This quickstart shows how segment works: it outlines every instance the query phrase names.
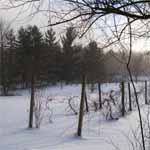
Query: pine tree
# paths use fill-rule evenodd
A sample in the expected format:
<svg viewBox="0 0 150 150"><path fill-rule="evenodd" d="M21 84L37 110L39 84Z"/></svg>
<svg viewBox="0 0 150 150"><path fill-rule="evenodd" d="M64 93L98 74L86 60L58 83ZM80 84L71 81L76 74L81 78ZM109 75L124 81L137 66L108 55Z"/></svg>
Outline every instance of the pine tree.
<svg viewBox="0 0 150 150"><path fill-rule="evenodd" d="M28 82L30 86L31 84L31 99L30 104L29 123L29 128L32 128L33 126L33 117L34 99L35 89L37 81L43 81L44 71L45 67L42 65L45 65L44 61L45 61L44 57L45 55L43 51L44 47L43 40L43 36L38 27L36 26L29 26L26 28L20 28L20 30L18 32L18 58L19 70L21 70L21 73L27 84Z"/></svg>
<svg viewBox="0 0 150 150"><path fill-rule="evenodd" d="M18 30L17 45L17 59L16 57L17 61L18 73L20 75L21 81L23 84L24 89L26 87L27 89L28 85L28 69L30 64L29 61L29 56L30 58L29 51L30 39L28 34L27 29L26 29L22 27Z"/></svg>
<svg viewBox="0 0 150 150"><path fill-rule="evenodd" d="M8 69L8 59L7 44L7 40L6 36L9 31L9 27L5 21L1 20L0 23L0 58L1 56L0 60L1 64L0 66L1 72L0 70L1 74L1 78L2 92L1 94L5 96L9 95L8 94L8 74L9 76Z"/></svg>
<svg viewBox="0 0 150 150"><path fill-rule="evenodd" d="M9 87L10 89L13 84L15 87L16 83L15 82L17 78L17 76L16 69L17 71L16 64L16 36L13 29L10 29L6 34L6 44L5 59L5 65L6 67L5 74L7 86L7 90L9 90Z"/></svg>
<svg viewBox="0 0 150 150"><path fill-rule="evenodd" d="M62 43L63 47L62 50L63 50L62 57L62 70L61 75L63 80L68 81L66 82L72 81L76 79L77 71L77 62L79 59L79 54L80 50L79 47L75 46L74 43L74 42L77 37L77 33L75 29L76 28L70 27L68 29L67 27L66 35L62 37Z"/></svg>
<svg viewBox="0 0 150 150"><path fill-rule="evenodd" d="M102 49L99 48L96 42L97 41L92 41L87 45L89 46L85 47L84 53L82 57L82 71L86 73L87 77L88 80L92 82L98 81L102 79L104 71L103 58L103 54Z"/></svg>
<svg viewBox="0 0 150 150"><path fill-rule="evenodd" d="M37 26L29 26L27 29L28 36L30 40L29 51L30 51L29 62L31 63L30 66L32 66L28 69L30 69L31 76L30 74L31 93L30 107L29 122L29 128L32 128L33 126L33 116L34 110L33 111L34 106L34 103L35 99L34 101L35 90L36 80L37 80L41 77L40 75L42 67L42 55L43 57L42 52L42 35Z"/></svg>
<svg viewBox="0 0 150 150"><path fill-rule="evenodd" d="M60 59L61 55L60 46L56 38L56 34L51 27L45 34L45 44L46 48L45 55L47 56L46 59L48 77L48 81L52 82L53 83L54 83L59 80L60 77L59 76L61 69Z"/></svg>

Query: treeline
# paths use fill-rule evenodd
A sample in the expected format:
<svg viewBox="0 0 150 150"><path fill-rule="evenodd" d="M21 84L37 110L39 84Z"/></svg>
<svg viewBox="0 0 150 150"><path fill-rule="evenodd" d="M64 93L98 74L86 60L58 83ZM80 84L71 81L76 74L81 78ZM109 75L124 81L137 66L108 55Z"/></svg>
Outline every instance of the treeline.
<svg viewBox="0 0 150 150"><path fill-rule="evenodd" d="M35 80L37 84L55 83L59 81L72 82L78 82L80 79L82 73L85 72L88 76L89 79L93 80L97 79L102 71L101 63L102 51L97 45L95 41L90 42L86 47L82 47L82 45L73 44L77 37L77 31L72 27L67 28L65 35L61 37L61 42L57 41L56 34L51 27L47 32L43 34L37 26L29 26L25 28L22 27L15 33L12 28L6 31L3 27L0 30L2 30L1 35L1 60L0 58L1 63L0 67L1 71L1 85L4 87L3 92L6 93L10 88L15 86L20 85L25 88L29 87L31 82L32 77L33 75Z"/></svg>
<svg viewBox="0 0 150 150"><path fill-rule="evenodd" d="M2 90L5 96L8 93L9 89L14 88L18 86L25 88L30 87L33 80L37 85L41 85L50 83L54 84L57 82L67 82L65 83L74 82L79 82L82 74L86 74L87 80L91 82L106 80L111 80L113 76L126 74L123 69L124 65L117 60L113 55L115 54L117 57L121 58L123 54L117 53L113 53L110 51L106 53L98 45L96 41L92 41L84 45L76 44L75 40L77 39L77 31L72 27L68 27L64 36L60 37L60 40L57 39L55 31L51 28L46 31L46 33L42 33L38 27L34 25L35 26L22 27L16 32L12 29L5 28L1 22L0 27L0 63L1 75L0 73ZM143 66L143 57L140 53L139 57L142 61L137 61L136 65L140 62ZM134 67L132 68L136 68L134 72L139 72L139 64L138 67Z"/></svg>

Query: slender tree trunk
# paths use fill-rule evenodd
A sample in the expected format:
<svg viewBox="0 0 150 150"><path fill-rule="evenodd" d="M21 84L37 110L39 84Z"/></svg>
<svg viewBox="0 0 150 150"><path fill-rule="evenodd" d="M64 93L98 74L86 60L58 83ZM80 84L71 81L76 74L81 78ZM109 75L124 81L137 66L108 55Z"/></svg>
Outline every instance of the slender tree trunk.
<svg viewBox="0 0 150 150"><path fill-rule="evenodd" d="M121 109L122 116L125 116L125 89L124 82L121 82L121 94L122 94L121 98L122 106L122 111Z"/></svg>
<svg viewBox="0 0 150 150"><path fill-rule="evenodd" d="M29 128L32 128L33 126L33 120L34 106L34 97L35 87L34 83L35 85L35 78L34 80L35 76L34 78L34 72L32 72L31 83L31 95L30 104L30 108L29 121Z"/></svg>
<svg viewBox="0 0 150 150"><path fill-rule="evenodd" d="M133 87L135 98L137 106L139 118L141 132L142 144L143 148L141 149L143 150L147 149L145 147L145 139L143 125L142 117L141 113L140 106L138 99L138 97L135 85L132 77L132 73L131 73L129 65L127 63L127 68L130 78L132 87ZM131 57L131 54L130 55Z"/></svg>
<svg viewBox="0 0 150 150"><path fill-rule="evenodd" d="M128 90L129 102L129 111L132 111L132 106L131 93L130 83L128 81Z"/></svg>
<svg viewBox="0 0 150 150"><path fill-rule="evenodd" d="M147 95L147 81L145 81L145 104L148 104Z"/></svg>
<svg viewBox="0 0 150 150"><path fill-rule="evenodd" d="M86 112L89 112L89 108L88 104L86 90L85 92L85 102L86 108Z"/></svg>
<svg viewBox="0 0 150 150"><path fill-rule="evenodd" d="M129 75L133 89L134 90L135 98L138 110L139 119L141 132L142 148L143 150L147 149L145 147L145 140L144 133L143 124L141 112L139 103L138 98L138 97L135 85L133 80L132 75L130 68L130 63L132 55L132 28L130 22L129 24L130 19L128 18L127 18L129 26L130 36L130 48L128 61L126 65L128 73L129 73Z"/></svg>
<svg viewBox="0 0 150 150"><path fill-rule="evenodd" d="M79 115L78 128L77 134L78 136L82 136L82 128L83 122L84 108L84 101L85 97L84 99L85 95L85 91L86 83L85 75L83 75L82 80L82 87L81 96L80 109Z"/></svg>
<svg viewBox="0 0 150 150"><path fill-rule="evenodd" d="M101 84L102 83L98 82L98 86L99 96L99 109L102 109L102 104L101 91Z"/></svg>

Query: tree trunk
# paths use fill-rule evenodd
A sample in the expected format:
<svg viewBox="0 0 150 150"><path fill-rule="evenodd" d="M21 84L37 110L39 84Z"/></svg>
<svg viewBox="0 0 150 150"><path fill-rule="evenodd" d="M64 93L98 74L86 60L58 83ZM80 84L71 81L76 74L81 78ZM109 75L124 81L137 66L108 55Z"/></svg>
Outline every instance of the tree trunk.
<svg viewBox="0 0 150 150"><path fill-rule="evenodd" d="M145 81L145 104L148 104L147 95L147 81Z"/></svg>
<svg viewBox="0 0 150 150"><path fill-rule="evenodd" d="M78 136L82 136L82 128L83 122L84 108L84 101L85 97L84 99L85 95L85 91L86 83L85 75L83 75L82 80L82 87L81 96L80 109L79 115L78 128L77 134Z"/></svg>
<svg viewBox="0 0 150 150"><path fill-rule="evenodd" d="M128 90L129 102L129 111L132 111L132 106L131 93L130 83L128 81Z"/></svg>
<svg viewBox="0 0 150 150"><path fill-rule="evenodd" d="M35 85L34 72L32 72L31 83L31 94L30 107L29 121L29 128L32 128L33 126L33 120L34 106L34 97L35 87L34 83Z"/></svg>
<svg viewBox="0 0 150 150"><path fill-rule="evenodd" d="M86 108L86 112L89 112L89 108L88 104L86 90L85 92L85 102Z"/></svg>
<svg viewBox="0 0 150 150"><path fill-rule="evenodd" d="M121 90L122 98L121 96L122 107L122 111L121 109L122 116L125 116L125 91L124 82L121 82Z"/></svg>
<svg viewBox="0 0 150 150"><path fill-rule="evenodd" d="M98 82L98 86L99 96L99 109L102 109L102 105L101 92L101 84L102 83Z"/></svg>

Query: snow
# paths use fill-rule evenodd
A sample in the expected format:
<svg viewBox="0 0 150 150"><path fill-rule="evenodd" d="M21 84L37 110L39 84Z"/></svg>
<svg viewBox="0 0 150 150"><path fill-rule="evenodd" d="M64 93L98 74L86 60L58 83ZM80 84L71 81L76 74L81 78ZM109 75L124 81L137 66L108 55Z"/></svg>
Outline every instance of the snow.
<svg viewBox="0 0 150 150"><path fill-rule="evenodd" d="M83 130L83 134L82 138L77 138L76 134L78 119L78 115L73 115L73 112L68 111L68 107L67 98L71 96L80 96L80 92L81 88L80 85L69 85L62 88L57 86L45 88L41 91L43 96L52 98L52 101L50 103L50 108L53 112L52 121L50 124L48 116L45 116L40 129L28 129L29 104L30 100L29 92L27 90L17 91L20 96L16 96L0 97L0 150L71 150L109 150L113 150L118 147L122 150L127 150L129 145L126 136L131 136L131 129L136 129L136 126L138 126L138 117L136 109L131 113L127 114L127 116L118 120L108 121L104 120L102 116L101 112L93 112L89 113L84 116ZM118 90L119 88L118 84L105 84L101 86L104 94L111 90ZM90 99L94 99L98 93L97 89L92 94L88 88L87 92Z"/></svg>

